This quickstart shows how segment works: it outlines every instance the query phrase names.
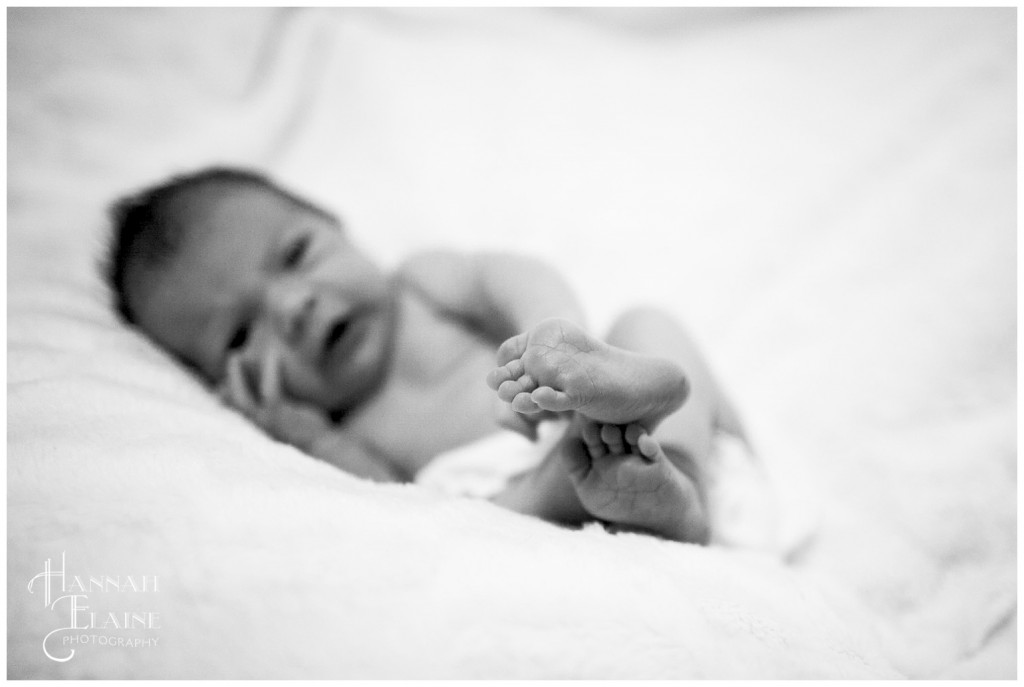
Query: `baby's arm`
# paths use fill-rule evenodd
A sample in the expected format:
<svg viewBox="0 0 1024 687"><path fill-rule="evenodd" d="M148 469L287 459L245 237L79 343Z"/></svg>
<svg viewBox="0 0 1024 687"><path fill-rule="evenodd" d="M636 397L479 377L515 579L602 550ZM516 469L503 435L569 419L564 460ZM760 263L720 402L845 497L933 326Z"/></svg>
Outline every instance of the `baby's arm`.
<svg viewBox="0 0 1024 687"><path fill-rule="evenodd" d="M308 453L337 467L349 474L379 482L407 482L391 468L388 462L373 454L360 442L342 428L332 426L325 432L320 434L307 449Z"/></svg>
<svg viewBox="0 0 1024 687"><path fill-rule="evenodd" d="M583 309L575 294L563 277L551 266L539 260L518 255L491 253L467 254L445 251L432 251L418 254L407 260L397 271L402 282L419 292L442 311L478 330L497 345L506 339L529 329L547 318L556 317L566 319L580 326L585 326Z"/></svg>
<svg viewBox="0 0 1024 687"><path fill-rule="evenodd" d="M437 250L414 255L397 270L397 277L403 284L416 291L441 312L478 332L495 346L551 317L563 318L581 326L586 326L583 309L573 290L554 268L539 260L519 255L492 253L468 254ZM504 402L497 406L495 419L499 425L532 439L536 439L536 426L546 415L521 416Z"/></svg>
<svg viewBox="0 0 1024 687"><path fill-rule="evenodd" d="M223 400L240 411L275 439L284 442L356 476L382 482L405 481L391 469L389 462L374 454L347 431L330 421L322 410L283 397L280 391L277 375L270 372L274 367L266 363L260 376L261 388L257 390L251 389L243 374L241 359L234 354L228 361L226 377L219 391Z"/></svg>

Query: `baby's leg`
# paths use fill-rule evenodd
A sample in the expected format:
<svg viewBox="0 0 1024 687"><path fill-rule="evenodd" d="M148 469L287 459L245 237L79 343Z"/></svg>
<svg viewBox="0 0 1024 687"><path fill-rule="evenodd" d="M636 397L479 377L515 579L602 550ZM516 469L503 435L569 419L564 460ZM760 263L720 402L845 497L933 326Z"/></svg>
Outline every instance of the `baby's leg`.
<svg viewBox="0 0 1024 687"><path fill-rule="evenodd" d="M683 469L689 471L694 460L701 464L710 451L715 431L720 430L746 440L742 424L736 411L721 389L694 341L676 320L663 311L650 308L639 308L627 312L616 321L607 337L609 344L644 355L667 359L678 365L688 379L690 392L685 403L666 417L657 429L656 437L671 455L673 447L693 460L682 459Z"/></svg>
<svg viewBox="0 0 1024 687"><path fill-rule="evenodd" d="M711 372L695 343L676 321L663 312L651 309L639 309L628 312L617 321L609 333L608 339L611 344L650 355L664 357L674 361L683 369L690 382L690 394L685 404L662 421L654 435L672 464L683 478L691 481L699 495L703 516L707 514L708 465L716 432L726 432L746 441L746 436L738 415Z"/></svg>
<svg viewBox="0 0 1024 687"><path fill-rule="evenodd" d="M659 310L634 310L619 319L608 336L608 344L601 344L571 327L548 328L543 337L516 336L503 346L504 365L494 371L488 381L504 400L527 412L533 405L556 410L574 408L591 419L614 424L638 423L651 433L658 424L657 442L674 471L647 470L645 479L662 479L662 488L672 495L670 511L685 530L681 536L669 532L664 524L653 527L647 515L615 519L602 515L598 506L604 478L621 469L625 480L638 466L631 450L613 440L604 444L612 455L594 479L574 479L578 501L596 517L690 541L704 541L707 536L704 469L717 428L743 438L743 431L735 411L720 390L693 341L677 323ZM560 447L562 457L579 472L580 459L600 460L579 432L563 441ZM685 396L686 382L678 382L685 373L691 394L680 408L679 401ZM654 390L652 399L644 398L648 387ZM680 505L679 496L686 496L686 506ZM550 482L545 492L552 493Z"/></svg>
<svg viewBox="0 0 1024 687"><path fill-rule="evenodd" d="M495 504L522 514L529 515L562 525L577 526L594 519L582 505L569 474L569 464L563 457L565 443L570 442L579 443L579 436L573 424L555 447L554 446L536 467L513 478L502 491L490 498Z"/></svg>
<svg viewBox="0 0 1024 687"><path fill-rule="evenodd" d="M573 526L600 520L618 529L644 532L683 542L706 543L709 535L705 514L706 504L697 487L697 481L678 469L660 445L638 424L620 426L594 423L578 415L561 440L536 468L517 477L492 499L497 505L560 524Z"/></svg>
<svg viewBox="0 0 1024 687"><path fill-rule="evenodd" d="M575 411L595 422L621 424L640 422L650 431L666 416L681 406L687 395L688 385L682 370L669 359L639 354L595 339L568 321L551 319L522 334L507 340L498 350L498 367L489 374L487 381L501 399L512 404L513 409L527 414L541 411Z"/></svg>

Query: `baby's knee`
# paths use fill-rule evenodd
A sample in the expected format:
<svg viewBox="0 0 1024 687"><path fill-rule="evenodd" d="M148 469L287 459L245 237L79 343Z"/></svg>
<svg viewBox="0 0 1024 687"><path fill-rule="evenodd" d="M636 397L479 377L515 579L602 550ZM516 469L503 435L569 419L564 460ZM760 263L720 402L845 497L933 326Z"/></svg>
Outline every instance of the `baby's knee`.
<svg viewBox="0 0 1024 687"><path fill-rule="evenodd" d="M617 317L610 329L606 338L607 343L629 350L643 349L650 341L672 340L684 335L682 326L675 317L663 309L652 306L635 306L625 311Z"/></svg>

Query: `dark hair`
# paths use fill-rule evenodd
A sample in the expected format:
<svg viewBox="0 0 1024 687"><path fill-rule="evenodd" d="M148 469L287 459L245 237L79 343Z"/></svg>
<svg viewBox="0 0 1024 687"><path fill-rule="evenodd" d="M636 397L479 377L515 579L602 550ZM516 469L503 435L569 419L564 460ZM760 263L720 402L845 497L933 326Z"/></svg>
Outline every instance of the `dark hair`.
<svg viewBox="0 0 1024 687"><path fill-rule="evenodd" d="M107 282L112 290L115 309L126 322L135 323L135 317L129 302L126 276L129 269L139 267L158 268L176 255L181 246L188 229L183 218L170 210L170 204L183 193L196 190L210 184L224 184L261 187L274 192L304 208L333 219L330 214L282 188L264 174L252 170L218 166L178 175L115 201L110 207L109 215L112 226L110 243L105 262L102 267Z"/></svg>

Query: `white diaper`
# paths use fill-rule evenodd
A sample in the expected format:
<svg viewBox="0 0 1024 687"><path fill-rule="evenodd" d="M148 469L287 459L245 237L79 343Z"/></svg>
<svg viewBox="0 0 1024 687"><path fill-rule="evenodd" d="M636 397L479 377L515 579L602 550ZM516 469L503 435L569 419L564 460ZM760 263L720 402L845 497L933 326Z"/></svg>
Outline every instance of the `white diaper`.
<svg viewBox="0 0 1024 687"><path fill-rule="evenodd" d="M740 548L784 553L789 547L782 540L782 505L778 490L772 480L762 456L755 455L746 442L732 435L720 433L715 437L708 465L707 499L712 536L710 543Z"/></svg>
<svg viewBox="0 0 1024 687"><path fill-rule="evenodd" d="M785 554L797 549L812 534L813 526L804 513L796 517L786 509L777 474L773 476L763 456L753 455L746 442L721 432L716 438L709 461L708 480L708 505L713 544ZM436 457L415 479L418 484L449 495L488 498L501 491L512 478L538 465L562 437L568 424L564 421L542 423L538 429L538 439L535 443L512 431L501 431Z"/></svg>
<svg viewBox="0 0 1024 687"><path fill-rule="evenodd" d="M416 483L450 495L488 498L502 491L512 478L535 467L554 447L563 435L568 425L567 421L542 422L538 427L538 438L535 443L521 435L511 431L499 431L469 444L438 455L416 477Z"/></svg>

